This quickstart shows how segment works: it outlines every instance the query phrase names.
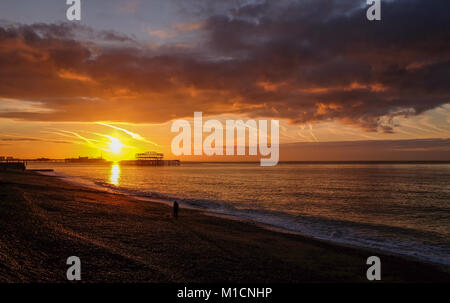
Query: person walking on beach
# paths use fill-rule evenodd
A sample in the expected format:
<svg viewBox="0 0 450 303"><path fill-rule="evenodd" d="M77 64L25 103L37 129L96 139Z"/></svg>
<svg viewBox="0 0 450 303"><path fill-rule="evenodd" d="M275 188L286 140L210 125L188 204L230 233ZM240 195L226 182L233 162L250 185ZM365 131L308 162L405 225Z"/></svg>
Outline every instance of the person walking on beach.
<svg viewBox="0 0 450 303"><path fill-rule="evenodd" d="M173 205L173 215L176 220L178 217L179 204L175 201Z"/></svg>

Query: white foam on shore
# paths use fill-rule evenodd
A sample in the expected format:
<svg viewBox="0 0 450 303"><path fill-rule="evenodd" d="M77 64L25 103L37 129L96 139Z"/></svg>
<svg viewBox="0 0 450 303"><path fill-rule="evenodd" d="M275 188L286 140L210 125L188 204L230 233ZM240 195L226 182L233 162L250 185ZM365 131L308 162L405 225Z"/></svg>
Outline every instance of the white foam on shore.
<svg viewBox="0 0 450 303"><path fill-rule="evenodd" d="M398 238L392 239L388 239L380 235L372 235L368 237L363 230L356 227L341 227L337 228L332 224L326 224L323 219L321 223L317 218L303 218L297 217L281 212L274 212L254 210L250 209L244 210L235 209L229 206L221 205L217 201L195 200L183 199L171 197L162 193L151 193L119 187L102 182L90 180L86 178L69 176L59 173L40 173L46 175L52 175L60 178L65 181L75 185L110 193L121 194L127 195L140 200L164 204L171 206L175 200L184 208L199 210L208 215L217 216L240 221L255 222L268 229L286 233L292 233L333 243L385 252L410 257L424 261L443 265L450 266L450 250L446 253L444 247L442 252L437 252L434 246L429 246L423 243L418 243ZM421 248L420 253L415 249L419 244Z"/></svg>

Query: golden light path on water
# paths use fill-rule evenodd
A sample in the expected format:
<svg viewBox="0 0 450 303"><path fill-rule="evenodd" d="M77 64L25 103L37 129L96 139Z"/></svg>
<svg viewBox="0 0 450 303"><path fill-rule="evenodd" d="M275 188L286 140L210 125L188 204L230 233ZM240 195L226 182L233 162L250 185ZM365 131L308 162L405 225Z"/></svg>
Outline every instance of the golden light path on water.
<svg viewBox="0 0 450 303"><path fill-rule="evenodd" d="M110 180L110 184L117 186L119 185L120 180L120 176L121 172L120 165L116 163L112 165L111 169Z"/></svg>

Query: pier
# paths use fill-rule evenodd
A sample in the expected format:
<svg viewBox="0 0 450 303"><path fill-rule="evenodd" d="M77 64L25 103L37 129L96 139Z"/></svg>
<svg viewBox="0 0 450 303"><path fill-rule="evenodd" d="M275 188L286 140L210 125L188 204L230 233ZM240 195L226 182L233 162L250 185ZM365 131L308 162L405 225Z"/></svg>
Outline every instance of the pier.
<svg viewBox="0 0 450 303"><path fill-rule="evenodd" d="M180 164L180 160L126 160L122 161L119 161L120 165L124 165L145 166L179 166Z"/></svg>
<svg viewBox="0 0 450 303"><path fill-rule="evenodd" d="M160 153L152 152L148 152L144 153L139 153L135 155L136 159L134 160L128 160L120 161L121 166L122 165L146 166L179 166L180 164L180 160L164 160L164 154Z"/></svg>

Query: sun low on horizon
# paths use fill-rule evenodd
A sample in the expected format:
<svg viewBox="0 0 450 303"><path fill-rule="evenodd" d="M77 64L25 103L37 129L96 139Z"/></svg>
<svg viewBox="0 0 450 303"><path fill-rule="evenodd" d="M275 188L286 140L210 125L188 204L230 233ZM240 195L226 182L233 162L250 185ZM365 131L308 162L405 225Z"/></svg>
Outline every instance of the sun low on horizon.
<svg viewBox="0 0 450 303"><path fill-rule="evenodd" d="M152 150L158 150L160 149L157 143L153 142L137 133L131 131L125 128L101 122L97 122L96 125L102 127L106 127L113 130L110 132L89 132L90 136L86 137L76 133L72 134L78 139L82 139L73 143L83 145L89 149L88 153L96 153L101 152L101 156L107 160L117 162L117 161L134 159L136 154Z"/></svg>
<svg viewBox="0 0 450 303"><path fill-rule="evenodd" d="M122 142L118 139L113 137L110 138L111 142L109 144L109 151L115 154L120 154L121 150L122 150L123 146Z"/></svg>

